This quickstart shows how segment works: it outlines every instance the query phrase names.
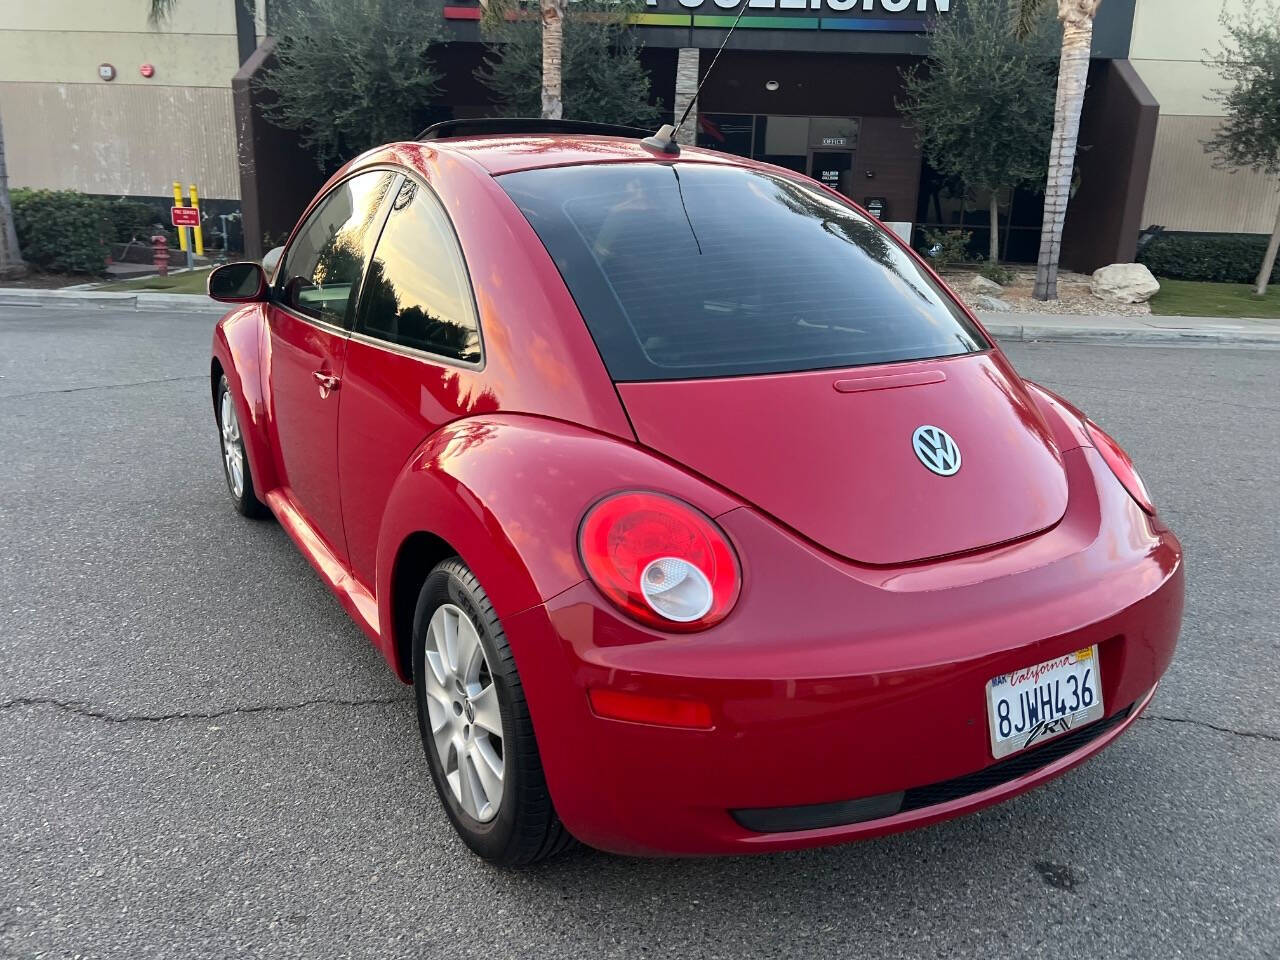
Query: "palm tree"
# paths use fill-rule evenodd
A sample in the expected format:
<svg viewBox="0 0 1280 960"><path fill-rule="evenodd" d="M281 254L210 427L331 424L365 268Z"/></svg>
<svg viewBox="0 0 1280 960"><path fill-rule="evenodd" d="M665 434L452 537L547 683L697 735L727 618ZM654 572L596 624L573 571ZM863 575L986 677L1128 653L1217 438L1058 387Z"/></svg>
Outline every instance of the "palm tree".
<svg viewBox="0 0 1280 960"><path fill-rule="evenodd" d="M1057 0L1058 15L1063 31L1055 110L1055 117L1046 187L1041 243L1033 296L1039 300L1056 300L1058 267L1066 212L1072 181L1081 114L1089 67L1094 18L1102 0ZM1016 31L1024 36L1030 33L1047 0L1018 0Z"/></svg>
<svg viewBox="0 0 1280 960"><path fill-rule="evenodd" d="M540 14L542 25L542 118L561 119L563 110L562 81L562 61L564 18L568 0L540 0Z"/></svg>
<svg viewBox="0 0 1280 960"><path fill-rule="evenodd" d="M562 69L564 20L567 10L568 0L539 0L539 12L542 36L542 60L541 93L542 117L546 119L561 119L563 115L563 73ZM500 23L502 19L519 11L520 0L479 0L484 12L484 18L489 24Z"/></svg>
<svg viewBox="0 0 1280 960"><path fill-rule="evenodd" d="M7 169L5 159L3 128L0 124L0 279L8 279L21 276L26 273L26 265L22 259L18 243L8 187Z"/></svg>
<svg viewBox="0 0 1280 960"><path fill-rule="evenodd" d="M149 0L149 13L148 17L149 21L152 25L158 25L162 22L167 19L172 9L176 4L177 0Z"/></svg>

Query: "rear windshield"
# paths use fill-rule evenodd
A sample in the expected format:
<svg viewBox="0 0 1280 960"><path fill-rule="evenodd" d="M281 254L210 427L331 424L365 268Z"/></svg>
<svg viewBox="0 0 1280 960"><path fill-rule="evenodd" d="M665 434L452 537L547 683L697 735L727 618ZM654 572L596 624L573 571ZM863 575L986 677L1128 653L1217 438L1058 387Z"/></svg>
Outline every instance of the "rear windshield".
<svg viewBox="0 0 1280 960"><path fill-rule="evenodd" d="M696 163L624 163L531 170L502 176L497 179L526 216L554 260L578 306L613 378L618 381L669 380L832 368L958 355L988 348L977 329L912 259L868 219L822 192L792 180L730 166Z"/></svg>

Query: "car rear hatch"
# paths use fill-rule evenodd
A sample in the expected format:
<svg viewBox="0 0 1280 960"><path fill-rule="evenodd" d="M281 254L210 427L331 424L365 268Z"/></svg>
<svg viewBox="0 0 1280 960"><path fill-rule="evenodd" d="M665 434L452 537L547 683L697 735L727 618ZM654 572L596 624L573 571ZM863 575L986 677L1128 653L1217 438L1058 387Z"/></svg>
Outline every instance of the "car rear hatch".
<svg viewBox="0 0 1280 960"><path fill-rule="evenodd" d="M923 266L883 227L816 184L769 170L721 164L700 153L696 159L665 164L617 163L524 171L497 178L543 240L593 336L641 443L724 486L832 553L868 564L898 564L963 552L1027 536L1055 524L1066 512L1067 484L1059 453L1022 383L974 322ZM944 431L958 448L958 470L937 458Z"/></svg>
<svg viewBox="0 0 1280 960"><path fill-rule="evenodd" d="M845 370L720 379L617 384L640 442L727 488L818 545L845 558L869 564L898 564L968 551L1024 537L1055 525L1067 508L1067 485L1062 463L1045 424L1016 375L989 353L944 360ZM939 427L952 438L959 452L959 469L949 476L933 471L925 460L939 467L928 446L918 455L912 438L921 426Z"/></svg>

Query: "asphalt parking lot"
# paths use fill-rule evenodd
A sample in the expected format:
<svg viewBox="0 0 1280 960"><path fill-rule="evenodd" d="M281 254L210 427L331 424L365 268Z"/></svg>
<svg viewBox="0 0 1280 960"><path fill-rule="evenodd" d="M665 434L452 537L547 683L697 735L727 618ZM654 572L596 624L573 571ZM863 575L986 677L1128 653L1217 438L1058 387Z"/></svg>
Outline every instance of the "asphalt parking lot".
<svg viewBox="0 0 1280 960"><path fill-rule="evenodd" d="M25 957L689 957L1272 957L1280 956L1280 622L1275 596L1280 579L1280 351L1014 343L1008 351L1022 372L1071 397L1131 450L1163 513L1187 546L1188 604L1178 655L1148 715L1105 753L1056 782L992 810L909 834L832 849L734 860L631 860L580 849L528 872L499 871L472 858L454 837L428 781L410 697L276 525L242 520L226 502L206 377L211 316L0 307L0 706L0 956Z"/></svg>

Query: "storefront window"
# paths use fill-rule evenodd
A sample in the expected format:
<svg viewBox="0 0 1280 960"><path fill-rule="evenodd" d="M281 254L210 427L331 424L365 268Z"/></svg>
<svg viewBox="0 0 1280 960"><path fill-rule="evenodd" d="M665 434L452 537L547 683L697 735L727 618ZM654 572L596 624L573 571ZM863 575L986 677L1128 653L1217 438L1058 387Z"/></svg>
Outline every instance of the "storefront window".
<svg viewBox="0 0 1280 960"><path fill-rule="evenodd" d="M853 162L859 139L860 121L855 118L703 113L699 117L698 146L763 161L807 175L851 197Z"/></svg>
<svg viewBox="0 0 1280 960"><path fill-rule="evenodd" d="M755 117L749 114L716 114L700 113L698 119L697 145L704 148L716 150L744 157L752 157L754 123Z"/></svg>
<svg viewBox="0 0 1280 960"><path fill-rule="evenodd" d="M770 115L757 117L757 137L754 158L803 173L807 172L808 117Z"/></svg>
<svg viewBox="0 0 1280 960"><path fill-rule="evenodd" d="M814 117L809 119L809 146L813 149L839 149L854 150L857 148L860 124L856 118L840 118Z"/></svg>
<svg viewBox="0 0 1280 960"><path fill-rule="evenodd" d="M851 197L855 152L858 148L859 120L853 116L789 116L777 114L700 114L698 120L698 146L739 156L746 156L805 174Z"/></svg>

